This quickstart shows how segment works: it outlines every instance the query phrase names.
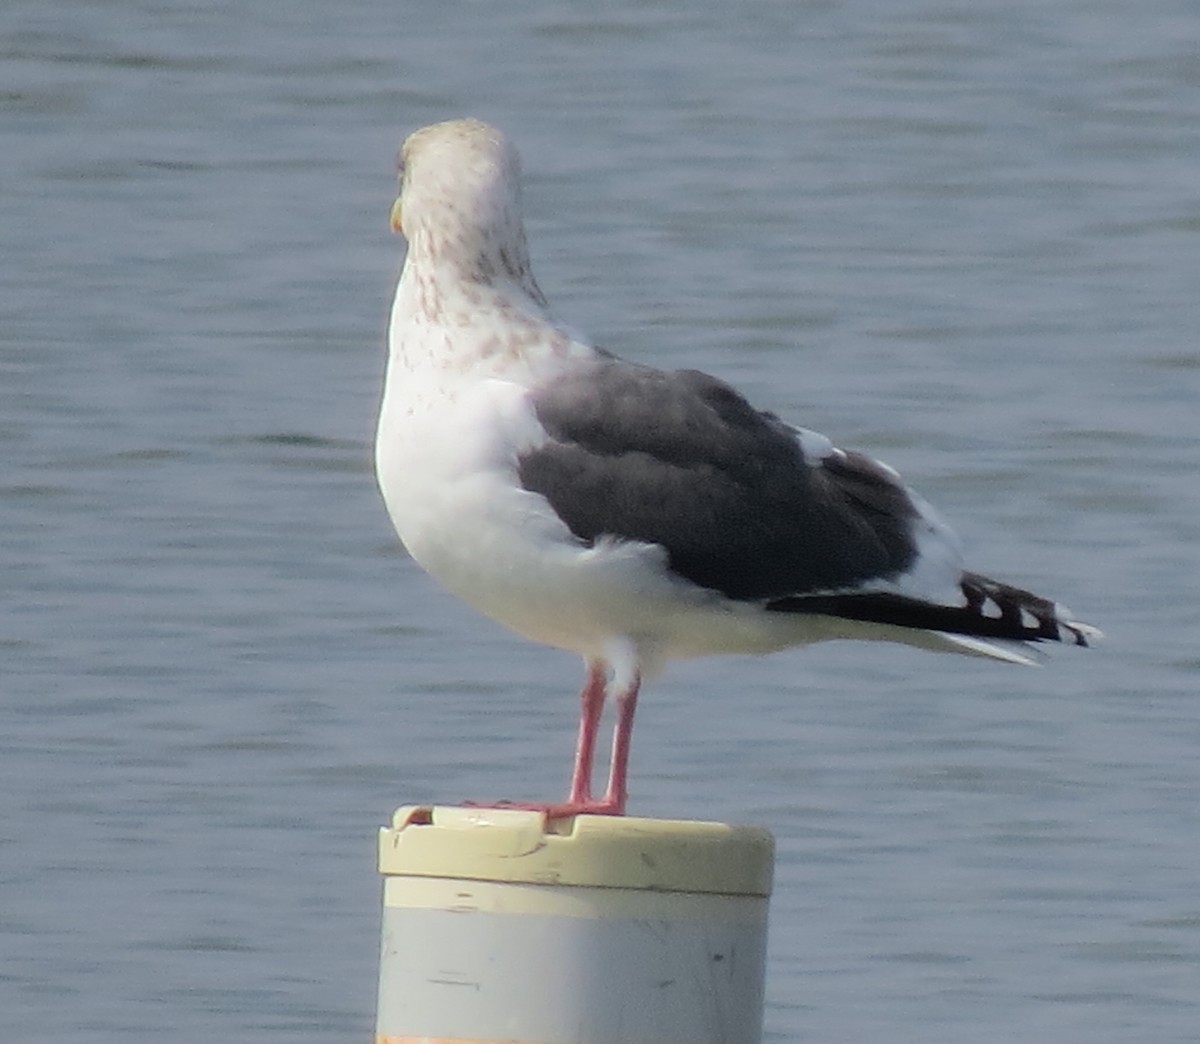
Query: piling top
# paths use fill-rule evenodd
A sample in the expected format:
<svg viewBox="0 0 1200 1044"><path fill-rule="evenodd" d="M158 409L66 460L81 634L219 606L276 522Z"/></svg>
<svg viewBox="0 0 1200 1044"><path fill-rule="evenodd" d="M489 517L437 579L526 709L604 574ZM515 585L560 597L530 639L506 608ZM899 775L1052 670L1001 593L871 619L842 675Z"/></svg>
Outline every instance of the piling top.
<svg viewBox="0 0 1200 1044"><path fill-rule="evenodd" d="M771 890L774 845L772 836L764 828L709 822L584 815L546 821L545 814L536 811L442 806L405 806L395 811L392 826L380 830L379 871L385 875L449 878L546 885L623 888L656 891L768 896Z"/></svg>

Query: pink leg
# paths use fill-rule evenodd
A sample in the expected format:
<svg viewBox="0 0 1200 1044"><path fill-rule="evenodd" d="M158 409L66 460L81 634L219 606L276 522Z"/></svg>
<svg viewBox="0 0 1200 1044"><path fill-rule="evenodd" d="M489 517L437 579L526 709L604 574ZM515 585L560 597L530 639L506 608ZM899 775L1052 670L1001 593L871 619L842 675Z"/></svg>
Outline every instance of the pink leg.
<svg viewBox="0 0 1200 1044"><path fill-rule="evenodd" d="M627 776L633 721L640 684L640 675L635 675L630 685L616 696L616 718L608 783L606 795L598 800L591 797L591 780L596 738L605 696L607 668L602 661L588 661L588 672L581 694L581 719L570 792L566 801L560 804L507 802L478 806L525 809L543 812L547 819L565 818L582 814L605 815L621 815L625 813L627 798Z"/></svg>
<svg viewBox="0 0 1200 1044"><path fill-rule="evenodd" d="M604 702L607 670L603 662L598 660L588 660L587 665L587 675L580 693L581 713L573 774L567 804L582 805L591 801L591 788L596 738Z"/></svg>
<svg viewBox="0 0 1200 1044"><path fill-rule="evenodd" d="M640 675L635 675L630 685L616 696L617 715L612 748L610 771L606 796L602 801L597 803L596 812L617 815L625 814L627 799L627 774L634 717L641 680Z"/></svg>

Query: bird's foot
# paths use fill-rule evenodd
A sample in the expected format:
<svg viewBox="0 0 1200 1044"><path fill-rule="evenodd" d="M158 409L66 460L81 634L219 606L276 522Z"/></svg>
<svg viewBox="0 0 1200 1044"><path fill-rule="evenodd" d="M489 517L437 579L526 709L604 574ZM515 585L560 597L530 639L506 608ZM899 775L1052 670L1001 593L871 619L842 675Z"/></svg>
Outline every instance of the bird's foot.
<svg viewBox="0 0 1200 1044"><path fill-rule="evenodd" d="M570 801L556 803L534 802L524 802L504 800L492 802L463 801L465 807L485 809L489 808L509 810L531 811L543 813L547 820L570 818L578 815L608 815L617 816L625 814L624 804L608 798L596 800Z"/></svg>

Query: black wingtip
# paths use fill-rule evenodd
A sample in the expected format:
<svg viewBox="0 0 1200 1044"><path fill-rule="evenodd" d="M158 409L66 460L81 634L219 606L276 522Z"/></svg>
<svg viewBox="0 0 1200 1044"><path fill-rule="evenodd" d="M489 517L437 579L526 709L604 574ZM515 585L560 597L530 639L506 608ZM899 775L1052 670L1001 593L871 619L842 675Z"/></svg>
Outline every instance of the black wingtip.
<svg viewBox="0 0 1200 1044"><path fill-rule="evenodd" d="M960 586L964 604L960 606L941 605L889 592L868 592L789 597L768 603L767 608L774 611L819 614L872 623L1006 641L1036 642L1057 641L1088 648L1103 635L1097 628L1067 618L1066 612L1054 602L1022 589L994 581L976 574L963 574Z"/></svg>

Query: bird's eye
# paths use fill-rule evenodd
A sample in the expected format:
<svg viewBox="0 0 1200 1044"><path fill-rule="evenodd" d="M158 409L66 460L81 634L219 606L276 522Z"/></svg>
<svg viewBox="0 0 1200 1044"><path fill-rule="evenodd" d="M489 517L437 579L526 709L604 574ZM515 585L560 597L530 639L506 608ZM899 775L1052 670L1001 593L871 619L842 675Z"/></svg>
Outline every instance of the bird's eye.
<svg viewBox="0 0 1200 1044"><path fill-rule="evenodd" d="M396 162L397 179L399 182L403 182L406 168L404 152L400 151L397 155Z"/></svg>

